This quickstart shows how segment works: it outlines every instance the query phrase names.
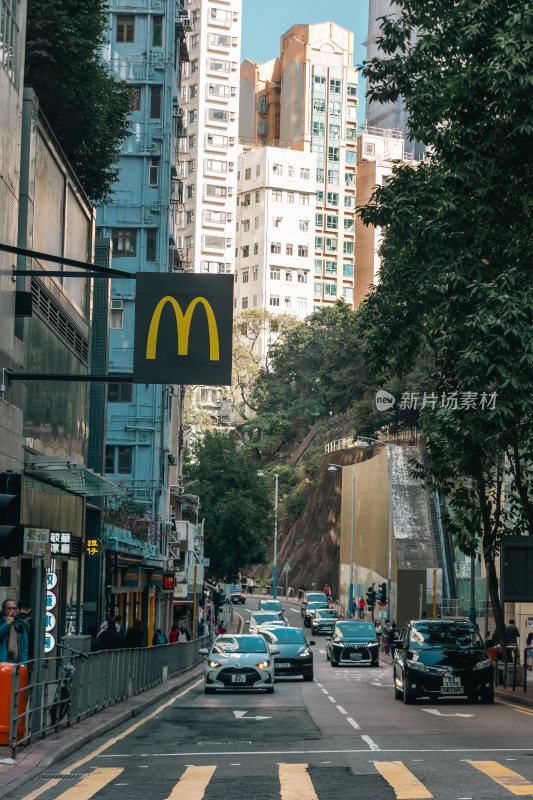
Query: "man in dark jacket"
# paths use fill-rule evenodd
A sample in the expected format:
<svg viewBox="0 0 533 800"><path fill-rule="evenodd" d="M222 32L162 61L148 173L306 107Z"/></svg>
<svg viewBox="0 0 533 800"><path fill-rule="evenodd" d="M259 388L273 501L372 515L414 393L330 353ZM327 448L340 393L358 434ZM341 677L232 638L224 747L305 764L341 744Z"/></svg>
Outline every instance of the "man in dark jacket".
<svg viewBox="0 0 533 800"><path fill-rule="evenodd" d="M31 616L31 606L29 602L22 600L17 603L18 608L18 612L15 618L15 622L20 623L24 628L26 632L28 640L28 659L32 660L34 656L34 652L33 635L34 631L33 624L33 620Z"/></svg>
<svg viewBox="0 0 533 800"><path fill-rule="evenodd" d="M125 643L124 638L121 633L117 630L114 617L109 617L107 627L101 630L98 637L100 643L98 649L101 650L111 649L111 650L123 648Z"/></svg>
<svg viewBox="0 0 533 800"><path fill-rule="evenodd" d="M0 662L19 663L25 663L28 659L28 640L25 628L22 624L16 621L17 609L17 605L15 601L9 598L2 603L2 609L0 615Z"/></svg>
<svg viewBox="0 0 533 800"><path fill-rule="evenodd" d="M143 646L144 640L144 631L140 619L134 619L133 626L128 629L125 638L125 646L128 648L138 648Z"/></svg>

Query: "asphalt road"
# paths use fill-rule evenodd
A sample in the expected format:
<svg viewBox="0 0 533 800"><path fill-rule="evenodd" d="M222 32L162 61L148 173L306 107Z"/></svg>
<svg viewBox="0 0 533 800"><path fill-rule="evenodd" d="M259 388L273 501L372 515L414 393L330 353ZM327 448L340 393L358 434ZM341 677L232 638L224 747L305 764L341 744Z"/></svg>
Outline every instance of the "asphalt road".
<svg viewBox="0 0 533 800"><path fill-rule="evenodd" d="M315 682L304 683L299 679L278 680L274 695L246 692L203 695L203 681L195 684L144 716L102 737L8 796L5 800L159 800L357 800L380 800L430 798L441 800L501 800L512 796L533 797L533 710L496 703L492 707L452 698L434 703L419 701L410 707L394 700L391 667L332 667L326 659L323 637L315 638ZM246 621L257 603L250 598L235 610ZM298 606L287 605L287 617L294 624L301 625Z"/></svg>

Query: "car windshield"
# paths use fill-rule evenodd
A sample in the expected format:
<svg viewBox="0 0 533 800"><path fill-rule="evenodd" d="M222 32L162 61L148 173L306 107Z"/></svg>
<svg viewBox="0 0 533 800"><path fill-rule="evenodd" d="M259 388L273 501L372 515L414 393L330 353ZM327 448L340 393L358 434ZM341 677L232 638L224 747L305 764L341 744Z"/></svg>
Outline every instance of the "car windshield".
<svg viewBox="0 0 533 800"><path fill-rule="evenodd" d="M306 642L305 635L301 629L293 628L282 628L274 630L265 631L265 635L268 636L269 641L272 642L284 644L305 644Z"/></svg>
<svg viewBox="0 0 533 800"><path fill-rule="evenodd" d="M281 603L278 601L261 601L261 609L264 609L266 611L276 611L281 610Z"/></svg>
<svg viewBox="0 0 533 800"><path fill-rule="evenodd" d="M340 632L341 636L367 637L371 638L375 638L375 629L371 622L362 622L351 621L347 622L342 622L337 624L337 628Z"/></svg>
<svg viewBox="0 0 533 800"><path fill-rule="evenodd" d="M312 602L308 604L308 610L314 610L322 608L327 607L327 603L323 601L317 602L319 601L315 602Z"/></svg>
<svg viewBox="0 0 533 800"><path fill-rule="evenodd" d="M430 649L480 648L484 646L481 638L476 628L467 622L459 621L437 622L417 622L412 625L409 645L413 650Z"/></svg>
<svg viewBox="0 0 533 800"><path fill-rule="evenodd" d="M279 620L278 614L274 612L259 612L251 616L250 623L256 623L260 624L266 622L275 621Z"/></svg>
<svg viewBox="0 0 533 800"><path fill-rule="evenodd" d="M241 587L237 586L232 586L230 591L233 592L241 592Z"/></svg>
<svg viewBox="0 0 533 800"><path fill-rule="evenodd" d="M242 636L238 637L226 636L220 636L214 641L212 652L217 653L262 653L267 652L266 644L263 638L259 636Z"/></svg>
<svg viewBox="0 0 533 800"><path fill-rule="evenodd" d="M316 613L316 617L323 618L330 618L334 619L337 615L335 610L331 609L319 609Z"/></svg>
<svg viewBox="0 0 533 800"><path fill-rule="evenodd" d="M323 593L313 593L307 595L307 599L308 603L320 600L322 601L326 601L326 595Z"/></svg>

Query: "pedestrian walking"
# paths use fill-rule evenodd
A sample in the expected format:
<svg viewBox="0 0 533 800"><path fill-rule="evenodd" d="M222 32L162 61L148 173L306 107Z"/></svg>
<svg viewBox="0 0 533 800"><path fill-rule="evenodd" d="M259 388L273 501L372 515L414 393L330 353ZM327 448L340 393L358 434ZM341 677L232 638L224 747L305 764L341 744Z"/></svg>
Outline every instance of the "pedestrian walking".
<svg viewBox="0 0 533 800"><path fill-rule="evenodd" d="M515 661L518 653L518 640L520 633L514 619L510 619L508 624L505 628L505 633L507 648L507 652L506 661L512 661L514 656Z"/></svg>
<svg viewBox="0 0 533 800"><path fill-rule="evenodd" d="M112 616L108 619L106 627L102 628L99 633L97 638L99 639L99 650L111 650L120 649L125 646L125 642L124 638L120 632L116 627L115 622L115 618Z"/></svg>
<svg viewBox="0 0 533 800"><path fill-rule="evenodd" d="M363 620L364 619L365 609L365 601L363 597L362 596L359 600L358 606L359 612L359 619Z"/></svg>
<svg viewBox="0 0 533 800"><path fill-rule="evenodd" d="M394 659L395 648L396 646L396 641L399 635L399 631L397 629L395 621L391 622L389 637L389 642L390 652L393 659Z"/></svg>
<svg viewBox="0 0 533 800"><path fill-rule="evenodd" d="M124 642L126 648L138 648L143 646L144 642L144 631L140 619L136 618L131 627L127 631Z"/></svg>
<svg viewBox="0 0 533 800"><path fill-rule="evenodd" d="M526 644L526 652L527 666L527 670L533 670L533 632L530 632L527 637Z"/></svg>
<svg viewBox="0 0 533 800"><path fill-rule="evenodd" d="M197 637L201 637L204 636L205 632L205 626L202 620L197 621Z"/></svg>
<svg viewBox="0 0 533 800"><path fill-rule="evenodd" d="M326 596L329 602L331 598L331 590L329 584L326 582L325 586L324 584L323 592Z"/></svg>
<svg viewBox="0 0 533 800"><path fill-rule="evenodd" d="M171 630L169 634L169 643L177 643L179 640L179 627L177 624L173 624L171 628Z"/></svg>
<svg viewBox="0 0 533 800"><path fill-rule="evenodd" d="M100 641L97 635L97 629L95 625L91 625L87 627L87 634L91 637L90 648L91 652L94 652L98 650L100 645Z"/></svg>
<svg viewBox="0 0 533 800"><path fill-rule="evenodd" d="M15 618L15 622L20 624L25 628L28 641L28 659L33 661L34 653L34 633L33 620L31 616L31 606L29 602L23 600L19 600L17 606L18 612Z"/></svg>
<svg viewBox="0 0 533 800"><path fill-rule="evenodd" d="M382 628L380 620L376 620L374 624L375 629L379 647L379 650L382 651Z"/></svg>
<svg viewBox="0 0 533 800"><path fill-rule="evenodd" d="M191 641L192 637L190 630L184 625L181 625L179 629L180 635L183 635L187 641Z"/></svg>
<svg viewBox="0 0 533 800"><path fill-rule="evenodd" d="M303 598L305 591L305 584L302 582L301 581L299 588L299 600L301 601Z"/></svg>
<svg viewBox="0 0 533 800"><path fill-rule="evenodd" d="M381 626L382 630L382 642L384 651L387 656L390 652L390 643L391 633L390 620L386 619L384 623L383 622Z"/></svg>
<svg viewBox="0 0 533 800"><path fill-rule="evenodd" d="M222 620L219 625L217 631L218 635L226 634L227 632L224 621Z"/></svg>
<svg viewBox="0 0 533 800"><path fill-rule="evenodd" d="M25 664L28 659L28 637L24 625L16 620L18 610L17 604L14 600L7 598L2 604L2 610L0 616L0 662L17 663Z"/></svg>
<svg viewBox="0 0 533 800"><path fill-rule="evenodd" d="M160 628L157 628L153 636L152 646L156 646L169 643L168 642L166 635L162 632Z"/></svg>

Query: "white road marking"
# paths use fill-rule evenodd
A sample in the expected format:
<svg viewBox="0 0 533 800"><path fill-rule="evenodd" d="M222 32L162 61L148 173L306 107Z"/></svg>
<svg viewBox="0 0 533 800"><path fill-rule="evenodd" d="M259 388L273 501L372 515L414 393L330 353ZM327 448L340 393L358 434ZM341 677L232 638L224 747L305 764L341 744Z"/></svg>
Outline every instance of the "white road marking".
<svg viewBox="0 0 533 800"><path fill-rule="evenodd" d="M321 684L317 681L315 679L315 684L320 688L322 688L322 684Z"/></svg>
<svg viewBox="0 0 533 800"><path fill-rule="evenodd" d="M149 753L133 754L129 753L107 754L98 754L95 758L132 758L145 757L149 758L160 757L201 757L207 755L222 755L226 756L235 755L245 756L254 755L278 755L327 754L350 754L367 752L366 750L350 748L352 749L328 750L321 750L267 751L263 749L256 751L211 751L159 753ZM484 748L438 748L430 749L410 748L384 749L379 751L385 753L450 753L523 752L530 753L532 748Z"/></svg>
<svg viewBox="0 0 533 800"><path fill-rule="evenodd" d="M273 718L269 716L260 716L262 715L250 717L244 716L249 712L245 711L235 710L233 712L237 719L258 720L262 720L269 719Z"/></svg>
<svg viewBox="0 0 533 800"><path fill-rule="evenodd" d="M231 763L230 766L241 766L241 764L239 763Z"/></svg>
<svg viewBox="0 0 533 800"><path fill-rule="evenodd" d="M430 709L424 708L419 710L438 716L454 717L458 717L469 718L474 716L474 714L454 713L444 713L437 709Z"/></svg>
<svg viewBox="0 0 533 800"><path fill-rule="evenodd" d="M327 695L329 694L328 690L324 688L322 688L321 691Z"/></svg>
<svg viewBox="0 0 533 800"><path fill-rule="evenodd" d="M342 714L346 715L348 713L342 706L338 705L337 704L337 708Z"/></svg>
<svg viewBox="0 0 533 800"><path fill-rule="evenodd" d="M381 749L379 747L370 736L366 735L362 735L362 740L366 742L369 746L372 751L377 751Z"/></svg>
<svg viewBox="0 0 533 800"><path fill-rule="evenodd" d="M358 723L350 717L346 717L347 721L354 729L360 729L360 727Z"/></svg>
<svg viewBox="0 0 533 800"><path fill-rule="evenodd" d="M336 701L331 695L327 695L329 700L331 701L329 702L336 703Z"/></svg>

